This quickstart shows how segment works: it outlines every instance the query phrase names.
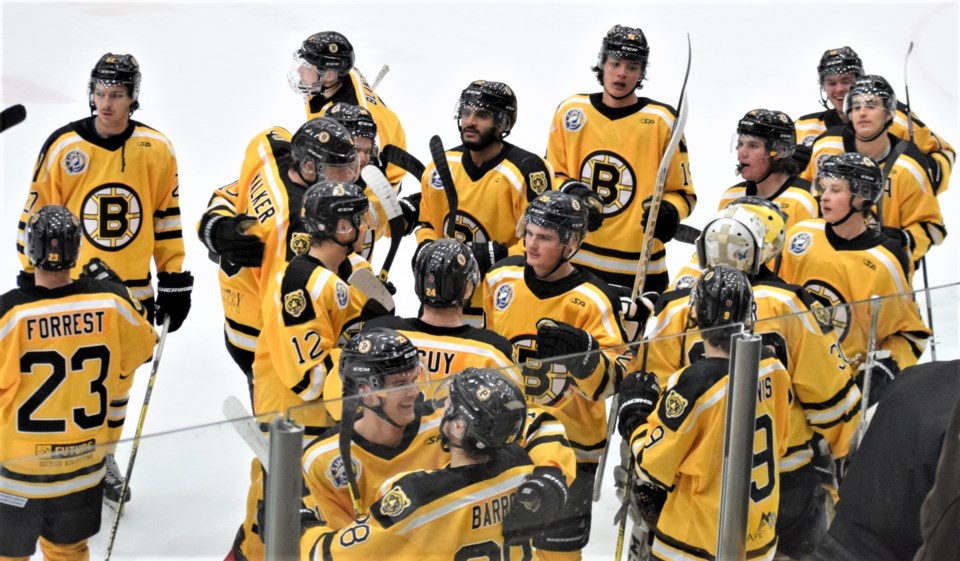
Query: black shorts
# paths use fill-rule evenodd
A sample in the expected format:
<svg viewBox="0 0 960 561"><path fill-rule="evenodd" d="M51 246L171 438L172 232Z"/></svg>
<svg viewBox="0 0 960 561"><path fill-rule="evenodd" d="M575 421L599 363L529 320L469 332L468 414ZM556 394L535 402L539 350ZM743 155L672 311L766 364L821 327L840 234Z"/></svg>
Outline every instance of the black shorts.
<svg viewBox="0 0 960 561"><path fill-rule="evenodd" d="M29 499L22 508L0 502L0 557L30 557L36 552L37 539L41 536L55 544L65 545L76 543L89 538L99 532L101 524L101 514L103 491L102 482L91 488L59 497L40 499Z"/></svg>
<svg viewBox="0 0 960 561"><path fill-rule="evenodd" d="M576 478L569 490L567 500L557 517L546 530L534 537L533 542L534 547L548 551L568 552L582 550L589 542L592 516L592 499L594 482L596 475L598 464L594 463L577 463Z"/></svg>

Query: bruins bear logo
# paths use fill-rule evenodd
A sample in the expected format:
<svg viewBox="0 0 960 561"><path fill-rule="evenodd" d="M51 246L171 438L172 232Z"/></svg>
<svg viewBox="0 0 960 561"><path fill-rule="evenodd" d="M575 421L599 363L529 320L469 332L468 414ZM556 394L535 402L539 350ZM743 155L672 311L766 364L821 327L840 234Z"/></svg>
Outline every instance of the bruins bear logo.
<svg viewBox="0 0 960 561"><path fill-rule="evenodd" d="M294 292L284 295L284 310L290 315L294 317L299 317L305 309L306 305L306 300L302 289L299 289Z"/></svg>

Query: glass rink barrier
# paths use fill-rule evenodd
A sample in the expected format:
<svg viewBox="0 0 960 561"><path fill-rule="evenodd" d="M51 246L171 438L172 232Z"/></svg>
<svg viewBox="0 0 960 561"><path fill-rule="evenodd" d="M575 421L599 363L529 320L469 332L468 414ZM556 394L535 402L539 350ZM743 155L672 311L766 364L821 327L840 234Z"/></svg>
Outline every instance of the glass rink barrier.
<svg viewBox="0 0 960 561"><path fill-rule="evenodd" d="M518 365L488 359L450 359L445 363L424 349L411 373L375 381L359 372L345 402L339 369L327 373L321 399L252 417L249 397L231 400L228 420L153 434L148 431L139 439L130 487L132 495L114 532L115 509L99 503L100 529L89 541L91 559L105 558L112 537L111 559L227 559L242 527L241 553L251 559L526 559L537 549L581 548L585 560L627 558L631 551L657 558L772 558L775 553L810 553L833 519L836 497L844 498L843 478L857 462L839 461L863 443L865 455L871 432L862 419L862 379L869 373L871 402L888 394L918 365L960 359L957 325L958 286L950 285L921 292L837 305L771 287L755 289L756 316L750 324L700 332L689 318L690 306L682 298L650 317L637 342L577 355L526 358ZM0 467L4 515L0 536L22 531L10 509L33 509L47 485L52 497L71 488L66 473L96 474L103 454L114 449L120 472L125 473L135 442L129 437L112 446L95 446L83 435L67 441L14 432L23 397L1 410L6 424ZM809 531L789 536L777 535L798 496L817 503L821 517L799 523ZM630 390L616 400L636 411L628 446L615 425L607 430L614 395L621 386ZM523 503L523 523L508 528L518 537L515 546L503 542L507 513ZM490 367L463 388L450 381L468 363ZM732 335L741 332L732 360L713 344ZM140 410L132 398L123 434L133 435ZM30 411L34 419L54 419L56 413L41 406ZM930 298L935 333L930 346L926 296ZM341 443L344 413L354 428ZM445 408L457 403L463 408L444 422ZM730 442L729 426L748 423ZM566 503L556 495L557 482L565 488ZM515 399L521 389L529 396L525 403ZM533 544L521 537L536 532ZM31 559L42 559L39 544ZM525 415L515 424L518 406Z"/></svg>

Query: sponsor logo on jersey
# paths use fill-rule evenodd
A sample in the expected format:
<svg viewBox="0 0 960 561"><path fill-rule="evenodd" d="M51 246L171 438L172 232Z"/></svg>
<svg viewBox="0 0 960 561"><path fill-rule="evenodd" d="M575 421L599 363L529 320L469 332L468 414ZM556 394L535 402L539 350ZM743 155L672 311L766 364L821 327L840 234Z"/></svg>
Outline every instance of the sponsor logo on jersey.
<svg viewBox="0 0 960 561"><path fill-rule="evenodd" d="M499 311L503 311L507 309L512 302L514 296L512 286L504 284L500 286L496 291L494 297L494 307Z"/></svg>
<svg viewBox="0 0 960 561"><path fill-rule="evenodd" d="M337 280L335 284L335 293L336 301L338 306L341 310L345 309L348 303L349 297L347 286L343 281Z"/></svg>
<svg viewBox="0 0 960 561"><path fill-rule="evenodd" d="M93 453L96 448L96 443L94 439L90 439L85 441L74 443L52 444L40 444L35 447L36 455L44 459L62 459L88 455Z"/></svg>
<svg viewBox="0 0 960 561"><path fill-rule="evenodd" d="M305 309L306 305L306 300L302 288L295 291L284 295L284 309L291 317L299 317Z"/></svg>
<svg viewBox="0 0 960 561"><path fill-rule="evenodd" d="M571 108L565 113L563 118L564 124L564 128L568 131L575 132L581 129L584 125L587 119L585 113L579 108Z"/></svg>
<svg viewBox="0 0 960 561"><path fill-rule="evenodd" d="M545 191L547 184L546 173L542 171L538 172L530 173L528 177L530 186L533 191L539 195Z"/></svg>
<svg viewBox="0 0 960 561"><path fill-rule="evenodd" d="M683 414L688 404L688 400L686 399L674 390L671 390L665 399L664 405L667 418L677 418Z"/></svg>
<svg viewBox="0 0 960 561"><path fill-rule="evenodd" d="M636 193L636 176L632 166L616 153L605 150L599 150L589 154L584 160L580 169L581 180L589 185L592 190L597 193L603 205L602 212L605 218L615 216L625 211L633 199Z"/></svg>
<svg viewBox="0 0 960 561"><path fill-rule="evenodd" d="M292 234L289 242L290 248L294 255L301 256L307 253L310 247L311 239L311 235L301 232L296 232Z"/></svg>
<svg viewBox="0 0 960 561"><path fill-rule="evenodd" d="M326 474L328 478L335 487L343 489L349 485L348 476L344 467L343 458L338 455L333 460L329 466ZM359 479L363 468L357 459L351 457L351 465L356 479Z"/></svg>
<svg viewBox="0 0 960 561"><path fill-rule="evenodd" d="M800 232L790 239L789 250L792 254L800 256L806 253L812 245L812 235L807 232Z"/></svg>
<svg viewBox="0 0 960 561"><path fill-rule="evenodd" d="M381 514L388 516L395 517L399 515L412 504L401 487L393 487L381 500L381 504L380 508Z"/></svg>
<svg viewBox="0 0 960 561"><path fill-rule="evenodd" d="M143 209L138 195L131 187L117 183L108 183L92 189L86 196L81 204L80 218L85 238L98 249L104 251L118 251L129 245L139 234L143 221Z"/></svg>
<svg viewBox="0 0 960 561"><path fill-rule="evenodd" d="M72 175L76 175L81 173L86 170L89 160L89 158L86 153L79 149L71 149L64 157L62 161L62 165L67 174Z"/></svg>

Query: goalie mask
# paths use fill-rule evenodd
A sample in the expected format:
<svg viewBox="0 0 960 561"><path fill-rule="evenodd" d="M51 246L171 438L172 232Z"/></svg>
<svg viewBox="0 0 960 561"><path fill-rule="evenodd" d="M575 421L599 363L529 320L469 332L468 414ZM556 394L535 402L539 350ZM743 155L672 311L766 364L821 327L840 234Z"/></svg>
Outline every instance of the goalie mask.
<svg viewBox="0 0 960 561"><path fill-rule="evenodd" d="M138 99L140 90L141 74L139 64L133 55L106 53L99 60L91 71L88 87L88 97L91 113L95 112L96 108L93 99L94 92L97 84L108 86L123 85L132 101L130 108L131 114L140 107Z"/></svg>
<svg viewBox="0 0 960 561"><path fill-rule="evenodd" d="M527 408L525 399L519 388L494 369L469 367L446 380L438 391L438 399L445 399L445 408L441 428L441 444L444 448L457 447L474 454L486 454L491 451L517 442L522 437ZM460 444L452 444L448 434L450 423L458 420L464 423L464 430Z"/></svg>
<svg viewBox="0 0 960 561"><path fill-rule="evenodd" d="M756 213L737 206L730 206L720 211L716 217L706 225L696 243L698 262L701 270L720 265L725 265L755 276L762 265L762 248L766 233L764 227Z"/></svg>
<svg viewBox="0 0 960 561"><path fill-rule="evenodd" d="M79 220L65 207L60 205L46 205L30 217L25 228L25 253L31 265L39 269L50 271L69 270L75 265L78 257L81 240L81 232Z"/></svg>
<svg viewBox="0 0 960 561"><path fill-rule="evenodd" d="M731 202L729 206L738 206L756 214L764 228L764 235L760 257L761 263L767 263L779 256L785 245L787 217L776 202L765 199L761 197L748 195L739 198Z"/></svg>

